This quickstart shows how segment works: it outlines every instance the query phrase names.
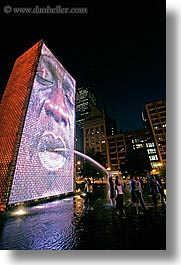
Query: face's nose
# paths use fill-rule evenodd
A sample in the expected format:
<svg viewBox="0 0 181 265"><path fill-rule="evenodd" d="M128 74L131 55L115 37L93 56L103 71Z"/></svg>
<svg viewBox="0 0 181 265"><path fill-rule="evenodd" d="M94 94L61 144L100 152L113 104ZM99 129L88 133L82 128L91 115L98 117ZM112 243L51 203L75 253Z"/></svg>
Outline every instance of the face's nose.
<svg viewBox="0 0 181 265"><path fill-rule="evenodd" d="M48 116L53 117L56 122L59 123L63 123L65 127L66 126L69 124L69 117L68 110L65 103L65 96L64 96L62 88L59 88L50 95L49 99L46 100L44 104L45 111Z"/></svg>

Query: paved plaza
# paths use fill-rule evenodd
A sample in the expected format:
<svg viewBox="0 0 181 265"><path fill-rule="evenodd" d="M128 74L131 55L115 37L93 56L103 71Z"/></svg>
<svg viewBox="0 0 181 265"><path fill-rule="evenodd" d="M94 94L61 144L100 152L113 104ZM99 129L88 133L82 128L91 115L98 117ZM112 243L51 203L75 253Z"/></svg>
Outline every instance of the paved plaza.
<svg viewBox="0 0 181 265"><path fill-rule="evenodd" d="M151 198L149 194L145 194L144 198L148 209L147 213L136 214L134 206L132 206L126 210L127 218L123 219L117 215L115 207L110 204L107 194L107 184L94 184L94 194L93 207L89 210L85 210L84 205L84 195L81 191L74 196L63 199L45 203L39 205L28 207L24 207L21 212L14 210L1 214L0 223L0 249L45 250L166 250L166 208L162 208L159 202L158 213L155 213Z"/></svg>

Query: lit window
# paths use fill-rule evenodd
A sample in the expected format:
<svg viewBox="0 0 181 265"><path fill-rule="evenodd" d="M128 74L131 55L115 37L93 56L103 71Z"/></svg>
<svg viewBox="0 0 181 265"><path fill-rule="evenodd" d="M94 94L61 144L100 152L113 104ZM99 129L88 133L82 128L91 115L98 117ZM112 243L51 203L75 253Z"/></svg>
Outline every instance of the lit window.
<svg viewBox="0 0 181 265"><path fill-rule="evenodd" d="M151 143L146 143L146 147L154 147L155 146L153 142Z"/></svg>
<svg viewBox="0 0 181 265"><path fill-rule="evenodd" d="M139 149L139 148L143 148L145 146L142 144L136 144L136 148Z"/></svg>
<svg viewBox="0 0 181 265"><path fill-rule="evenodd" d="M147 150L148 154L151 154L156 153L156 149L154 147L153 149L149 149Z"/></svg>
<svg viewBox="0 0 181 265"><path fill-rule="evenodd" d="M140 141L140 139L135 139L135 143L139 143Z"/></svg>
<svg viewBox="0 0 181 265"><path fill-rule="evenodd" d="M154 156L149 156L150 161L154 160L158 160L158 156L156 155L152 155Z"/></svg>

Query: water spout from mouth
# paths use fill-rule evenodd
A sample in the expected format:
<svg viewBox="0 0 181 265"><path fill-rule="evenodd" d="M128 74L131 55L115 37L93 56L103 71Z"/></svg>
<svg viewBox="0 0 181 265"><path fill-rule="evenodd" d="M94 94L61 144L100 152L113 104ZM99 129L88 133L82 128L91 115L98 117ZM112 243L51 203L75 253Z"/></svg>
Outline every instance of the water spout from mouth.
<svg viewBox="0 0 181 265"><path fill-rule="evenodd" d="M55 148L51 151L58 152L62 152L66 151L71 152L80 156L88 160L94 164L106 173L108 177L109 178L111 174L108 170L95 160L92 158L79 151L73 149L61 148Z"/></svg>

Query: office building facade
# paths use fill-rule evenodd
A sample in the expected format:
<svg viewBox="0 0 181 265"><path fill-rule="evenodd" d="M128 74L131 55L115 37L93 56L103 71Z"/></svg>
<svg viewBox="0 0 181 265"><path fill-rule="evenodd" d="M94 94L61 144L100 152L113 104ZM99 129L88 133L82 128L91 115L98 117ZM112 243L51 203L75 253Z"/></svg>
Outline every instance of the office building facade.
<svg viewBox="0 0 181 265"><path fill-rule="evenodd" d="M142 114L143 121L145 127L150 128L154 137L156 146L158 152L158 156L160 165L166 165L166 101L164 98L163 100L159 100L147 103L144 106L144 111Z"/></svg>
<svg viewBox="0 0 181 265"><path fill-rule="evenodd" d="M89 87L79 87L78 89L77 87L76 98L76 122L77 126L81 129L83 129L83 127L85 119L89 113L92 107L92 106L96 106L96 99L93 93Z"/></svg>
<svg viewBox="0 0 181 265"><path fill-rule="evenodd" d="M83 129L84 123L84 122L90 111L92 107L96 105L96 99L90 88L91 87L79 87L78 89L77 87L76 98L76 150L83 152L84 152Z"/></svg>
<svg viewBox="0 0 181 265"><path fill-rule="evenodd" d="M111 171L113 174L117 175L122 173L126 158L126 150L127 152L126 146L125 137L124 133L118 133L116 134L107 136L106 138L107 148L107 169Z"/></svg>
<svg viewBox="0 0 181 265"><path fill-rule="evenodd" d="M149 129L145 128L145 129L136 130L125 132L125 140L126 144L127 154L135 155L135 162L138 157L139 157L143 159L145 164L145 170L147 169L156 168L159 161L158 151L157 150L155 140L153 136L152 131Z"/></svg>
<svg viewBox="0 0 181 265"><path fill-rule="evenodd" d="M109 135L113 135L116 130L115 124L115 120L108 116L108 115L105 108L102 110L94 106L91 110L85 121L84 126L84 153L88 155L93 156L98 153L100 153L102 158L102 165L107 168L107 146L106 137Z"/></svg>

